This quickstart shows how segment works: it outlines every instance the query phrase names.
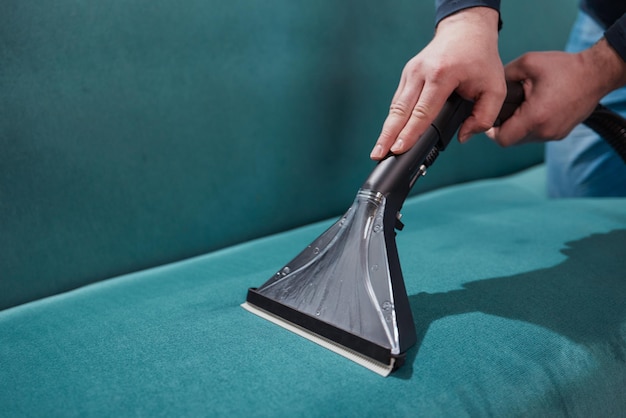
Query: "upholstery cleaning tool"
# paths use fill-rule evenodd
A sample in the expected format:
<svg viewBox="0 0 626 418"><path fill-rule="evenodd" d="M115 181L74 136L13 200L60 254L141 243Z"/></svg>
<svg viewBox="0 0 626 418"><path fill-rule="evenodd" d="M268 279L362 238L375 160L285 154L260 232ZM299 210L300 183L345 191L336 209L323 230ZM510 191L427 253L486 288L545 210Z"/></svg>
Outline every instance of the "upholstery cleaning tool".
<svg viewBox="0 0 626 418"><path fill-rule="evenodd" d="M395 240L396 231L403 228L400 210L416 180L423 175L449 143L460 125L471 113L474 104L453 93L435 120L413 148L401 155L389 154L377 165L359 190L353 204L341 218L259 288L249 288L244 308L262 317L346 357L384 376L403 364L407 350L416 343L416 331L404 283ZM508 94L496 124L498 125L511 116L525 97L520 83L508 83Z"/></svg>
<svg viewBox="0 0 626 418"><path fill-rule="evenodd" d="M353 203L344 216L260 287L249 289L246 302L242 306L252 312L316 342L385 376L402 364L407 350L416 343L416 331L402 275L395 239L395 229L403 229L400 210L412 187L450 142L461 123L470 115L473 104L452 93L435 120L413 148L401 155L390 154L380 161L360 189ZM517 90L510 89L500 121L511 115L522 100L523 92L519 84Z"/></svg>

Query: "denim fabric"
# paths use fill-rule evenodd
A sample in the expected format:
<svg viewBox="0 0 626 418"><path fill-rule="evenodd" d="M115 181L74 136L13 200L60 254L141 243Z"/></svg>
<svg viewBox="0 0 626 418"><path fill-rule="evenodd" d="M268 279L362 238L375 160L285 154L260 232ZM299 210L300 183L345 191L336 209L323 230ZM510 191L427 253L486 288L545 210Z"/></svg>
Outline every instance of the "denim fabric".
<svg viewBox="0 0 626 418"><path fill-rule="evenodd" d="M626 196L626 165L604 140L584 125L580 125L573 130L570 135L561 141L550 142L546 144L547 184L549 197L617 196ZM591 47L603 34L603 28L590 17L584 13L580 12L572 30L566 49L570 52L576 52ZM621 114L626 116L626 88L621 88L609 94L601 102Z"/></svg>

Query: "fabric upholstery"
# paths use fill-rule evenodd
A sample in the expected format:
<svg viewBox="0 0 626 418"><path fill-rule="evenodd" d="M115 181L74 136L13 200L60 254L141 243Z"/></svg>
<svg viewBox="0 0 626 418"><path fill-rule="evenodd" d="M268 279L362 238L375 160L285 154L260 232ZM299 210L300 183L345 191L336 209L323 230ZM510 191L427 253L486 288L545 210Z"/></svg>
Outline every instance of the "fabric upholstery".
<svg viewBox="0 0 626 418"><path fill-rule="evenodd" d="M333 219L175 263L105 281L0 312L0 403L4 416L592 416L621 416L626 409L626 274L626 199L546 200L543 168L539 168L505 179L483 181L445 188L409 199L403 211L406 228L396 237L419 338L418 344L410 351L407 366L386 379L240 308L248 287L260 285L328 226Z"/></svg>

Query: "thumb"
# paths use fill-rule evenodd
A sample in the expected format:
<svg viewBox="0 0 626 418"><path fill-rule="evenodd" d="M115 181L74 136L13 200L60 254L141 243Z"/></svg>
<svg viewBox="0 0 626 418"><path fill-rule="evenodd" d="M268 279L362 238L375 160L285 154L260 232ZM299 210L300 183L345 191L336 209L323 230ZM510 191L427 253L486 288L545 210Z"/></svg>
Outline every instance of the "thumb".
<svg viewBox="0 0 626 418"><path fill-rule="evenodd" d="M527 67L527 57L524 55L506 65L504 69L506 79L510 81L521 82L524 92L525 99L515 111L511 117L503 123L501 127L493 129L487 136L496 141L499 145L506 147L525 141L527 137L531 134L531 109L527 101L532 93L532 84Z"/></svg>
<svg viewBox="0 0 626 418"><path fill-rule="evenodd" d="M521 81L529 78L530 74L529 66L531 61L532 55L528 54L524 54L510 62L504 66L504 71L506 80L513 81Z"/></svg>
<svg viewBox="0 0 626 418"><path fill-rule="evenodd" d="M486 131L492 127L501 109L506 93L505 87L500 90L489 93L484 93L474 104L472 113L465 121L459 130L458 138L461 143L467 142L472 135Z"/></svg>
<svg viewBox="0 0 626 418"><path fill-rule="evenodd" d="M528 121L528 114L529 110L528 106L524 101L509 119L504 122L499 128L493 128L488 132L488 136L502 146L507 147L523 141L530 133L530 125Z"/></svg>

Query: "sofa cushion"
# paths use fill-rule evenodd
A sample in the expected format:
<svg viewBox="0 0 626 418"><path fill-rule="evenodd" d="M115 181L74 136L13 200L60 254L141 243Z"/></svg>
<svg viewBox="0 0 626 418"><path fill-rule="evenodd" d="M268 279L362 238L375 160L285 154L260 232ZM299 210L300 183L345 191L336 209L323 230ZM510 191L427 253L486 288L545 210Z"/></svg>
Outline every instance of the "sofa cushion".
<svg viewBox="0 0 626 418"><path fill-rule="evenodd" d="M409 199L404 208L405 229L396 238L419 337L404 367L386 379L240 308L248 287L260 285L330 224L330 220L214 252L200 257L112 279L0 312L0 403L6 416L121 416L128 415L207 416L404 416L483 416L617 416L626 409L626 277L624 270L626 255L626 199L547 200L543 196L543 167L508 178L476 182L444 189Z"/></svg>

